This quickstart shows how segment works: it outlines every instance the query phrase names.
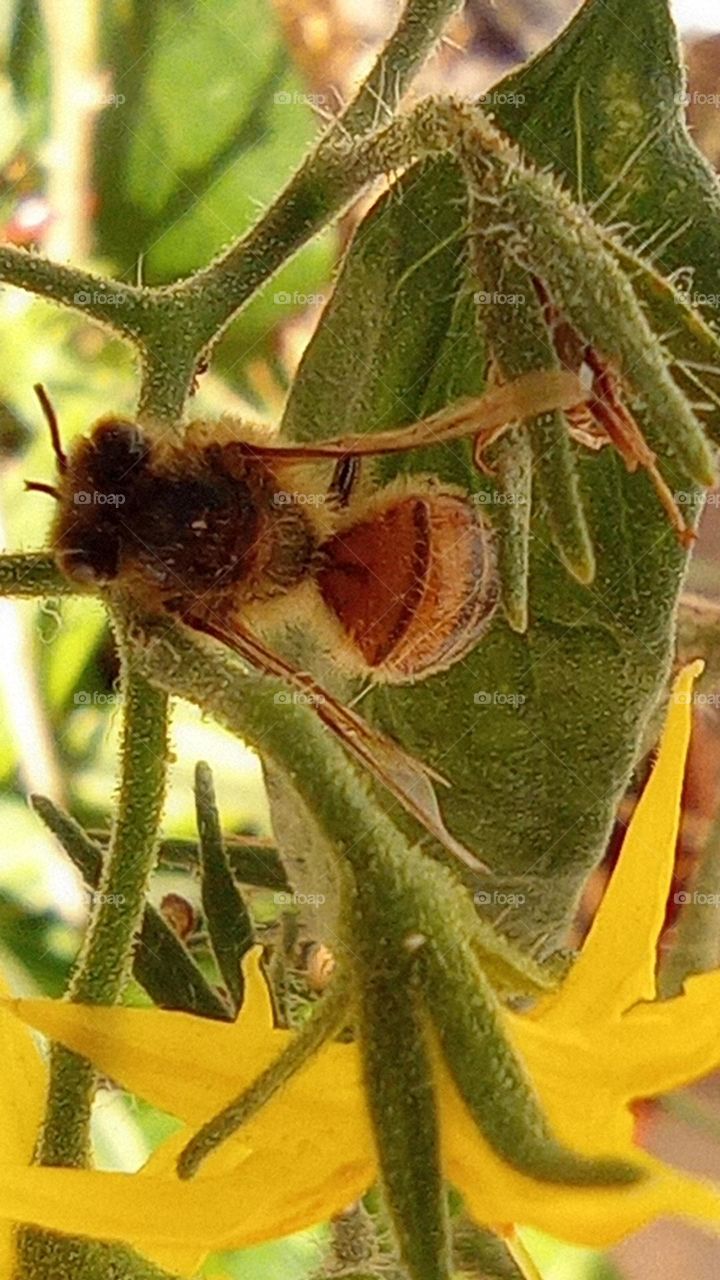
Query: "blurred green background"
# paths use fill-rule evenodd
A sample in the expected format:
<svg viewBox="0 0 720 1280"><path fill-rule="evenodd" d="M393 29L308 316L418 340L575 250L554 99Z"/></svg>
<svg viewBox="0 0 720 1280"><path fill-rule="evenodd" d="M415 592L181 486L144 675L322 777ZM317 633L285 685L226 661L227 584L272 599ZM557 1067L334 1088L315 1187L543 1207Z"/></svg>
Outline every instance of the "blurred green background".
<svg viewBox="0 0 720 1280"><path fill-rule="evenodd" d="M62 5L2 0L0 12L0 221L5 240L130 281L168 282L206 263L250 224L287 179L317 131L318 119L277 15L263 0L218 0L202 5L179 0ZM0 948L4 970L15 990L61 994L86 916L87 895L76 872L26 802L29 793L47 794L89 828L107 829L113 799L119 712L115 690L116 660L104 612L92 601L50 600L41 603L0 601L0 827L4 834L0 874ZM23 491L25 478L52 481L54 463L32 384L42 381L57 408L66 442L108 410L131 414L137 384L128 349L77 312L63 312L14 289L0 290L0 544L16 550L44 544L53 500ZM287 386L295 321L326 286L337 251L332 233L309 247L229 329L195 398L198 417L222 412L276 416ZM165 824L166 835L195 834L192 775L197 759L210 762L226 832L270 834L260 768L256 756L185 703L176 705L173 720L173 764ZM104 1090L96 1107L95 1134L99 1159L110 1167L137 1168L168 1125L132 1099ZM320 1266L321 1232L222 1260L221 1273L250 1280L293 1280ZM168 868L154 879L153 901L175 891L197 905L198 884L188 871ZM268 893L254 893L258 919L270 927L279 910ZM196 952L204 960L200 919Z"/></svg>

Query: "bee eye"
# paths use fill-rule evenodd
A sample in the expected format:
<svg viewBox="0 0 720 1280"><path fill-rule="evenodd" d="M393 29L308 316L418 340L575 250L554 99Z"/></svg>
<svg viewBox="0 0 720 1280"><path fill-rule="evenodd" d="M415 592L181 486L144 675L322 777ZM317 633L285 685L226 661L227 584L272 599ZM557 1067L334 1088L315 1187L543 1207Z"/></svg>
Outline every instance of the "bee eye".
<svg viewBox="0 0 720 1280"><path fill-rule="evenodd" d="M105 481L121 480L130 471L145 463L149 455L149 446L142 431L136 424L127 421L110 419L100 424L93 437L93 451L95 455L95 467L99 476Z"/></svg>
<svg viewBox="0 0 720 1280"><path fill-rule="evenodd" d="M75 540L73 545L59 548L58 557L60 568L68 577L80 583L96 585L111 582L119 573L120 548L118 540L105 532L87 531L83 537Z"/></svg>

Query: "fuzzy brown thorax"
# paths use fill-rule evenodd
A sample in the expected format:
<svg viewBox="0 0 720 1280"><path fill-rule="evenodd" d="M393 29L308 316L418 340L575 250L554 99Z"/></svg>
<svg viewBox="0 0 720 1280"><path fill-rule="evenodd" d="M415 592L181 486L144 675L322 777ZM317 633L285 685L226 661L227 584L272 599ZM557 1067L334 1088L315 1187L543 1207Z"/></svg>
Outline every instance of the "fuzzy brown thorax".
<svg viewBox="0 0 720 1280"><path fill-rule="evenodd" d="M135 423L107 418L75 446L61 482L59 510L53 532L53 543L60 567L70 578L107 585L121 576L134 579L162 603L175 597L196 597L199 602L231 590L235 598L260 599L291 586L308 572L314 548L314 536L301 508L282 503L282 492L270 468L244 451L242 446L210 444L201 449L189 449L183 442L156 450Z"/></svg>

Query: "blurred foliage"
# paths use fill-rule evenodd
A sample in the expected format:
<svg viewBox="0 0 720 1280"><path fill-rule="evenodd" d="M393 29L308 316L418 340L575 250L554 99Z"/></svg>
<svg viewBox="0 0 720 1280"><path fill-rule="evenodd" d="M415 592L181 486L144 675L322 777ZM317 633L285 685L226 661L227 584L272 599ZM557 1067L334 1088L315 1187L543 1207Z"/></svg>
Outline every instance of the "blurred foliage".
<svg viewBox="0 0 720 1280"><path fill-rule="evenodd" d="M103 88L88 163L87 217L95 267L119 279L166 283L205 263L249 226L286 180L317 131L318 119L271 8L264 0L198 2L191 0L110 0L101 6L98 58ZM86 893L55 841L26 806L25 791L37 781L40 756L48 756L63 805L86 827L107 829L114 789L118 721L114 651L103 609L94 601L1 602L0 664L9 662L7 646L15 632L25 649L21 680L0 682L0 816L5 844L0 875L0 926L3 966L17 988L61 995L85 920ZM24 492L24 479L51 480L55 465L32 385L42 381L60 409L63 438L69 441L104 411L132 411L132 365L126 346L77 315L52 308L6 287L0 293L0 540L8 546L31 547L44 544L52 500ZM0 8L0 224L5 238L42 249L54 219L48 199L51 175L51 84L57 50L49 49L37 0L10 0ZM209 414L243 406L243 391L263 410L262 391L268 390L271 412L288 377L282 354L282 329L327 283L336 250L331 232L315 242L282 272L225 335L217 351L216 376L198 390L198 410ZM267 811L257 758L188 705L177 705L173 723L174 759L165 828L175 838L195 835L192 768L198 758L212 766L225 833L269 833ZM103 1164L132 1168L168 1128L152 1110L109 1094L102 1096L95 1115L96 1145ZM320 1264L322 1232L219 1260L224 1276L301 1279ZM184 894L202 916L197 859L181 857L158 873L153 888L156 916L166 894ZM36 701L43 738L34 741L6 731L26 715L28 690ZM262 927L272 935L280 912L269 890L251 890ZM202 927L191 951L206 975L214 970ZM135 984L129 999L148 999Z"/></svg>

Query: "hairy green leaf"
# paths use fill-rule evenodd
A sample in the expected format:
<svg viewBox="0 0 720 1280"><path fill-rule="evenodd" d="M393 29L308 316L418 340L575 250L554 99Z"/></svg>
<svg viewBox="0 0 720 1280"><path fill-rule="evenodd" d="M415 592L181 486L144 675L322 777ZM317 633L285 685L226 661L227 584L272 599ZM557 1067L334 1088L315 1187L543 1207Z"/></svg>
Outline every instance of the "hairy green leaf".
<svg viewBox="0 0 720 1280"><path fill-rule="evenodd" d="M631 475L608 448L597 455L572 445L597 571L591 587L573 581L558 556L537 492L531 530L529 625L525 635L514 634L500 617L474 652L447 672L406 688L376 686L361 707L417 755L442 771L452 785L438 794L448 826L499 876L480 908L516 936L533 941L553 934L569 916L588 870L600 857L642 738L663 689L672 651L674 606L687 560L644 472ZM483 367L482 344L471 323L473 285L461 243L468 212L458 171L444 160L413 169L375 205L357 232L329 308L302 365L283 424L289 436L304 437L400 424L480 388ZM676 41L665 5L643 0L632 7L633 40L613 6L590 0L565 37L508 84L525 103L503 106L502 122L539 162L571 172L578 102L587 100L594 134L584 133L584 189L601 194L614 181L613 219L626 212L633 190L647 182L647 161L632 161L642 140L653 141L655 187L638 208L644 237L676 230L689 211L679 207L680 191L702 191L705 234L683 242L683 263L713 270L706 223L717 199L712 180L681 127ZM496 523L490 483L471 473L468 446L455 444L377 467L384 478L395 469L430 471L482 494L486 515ZM692 516L696 491L669 459L666 465Z"/></svg>

